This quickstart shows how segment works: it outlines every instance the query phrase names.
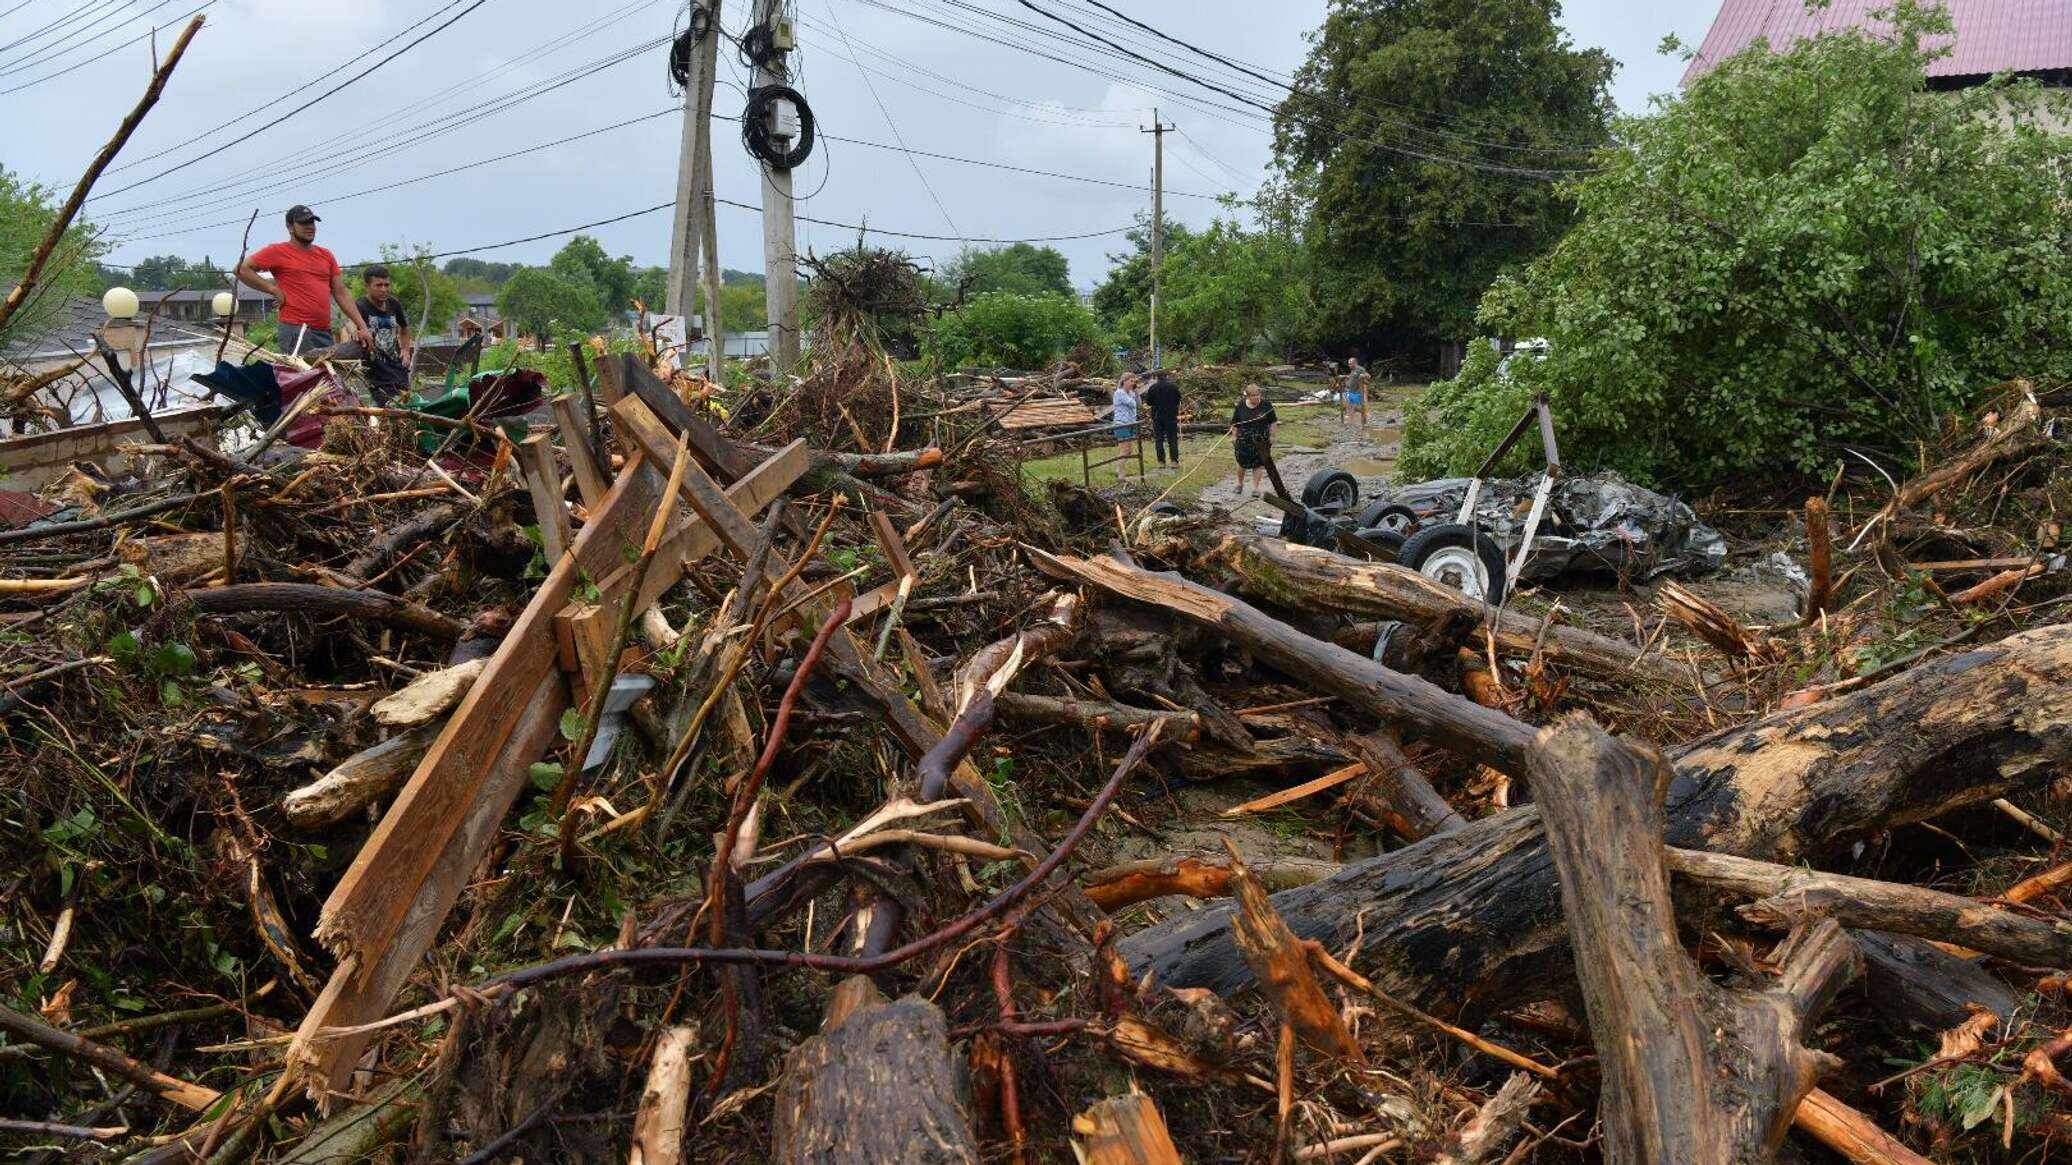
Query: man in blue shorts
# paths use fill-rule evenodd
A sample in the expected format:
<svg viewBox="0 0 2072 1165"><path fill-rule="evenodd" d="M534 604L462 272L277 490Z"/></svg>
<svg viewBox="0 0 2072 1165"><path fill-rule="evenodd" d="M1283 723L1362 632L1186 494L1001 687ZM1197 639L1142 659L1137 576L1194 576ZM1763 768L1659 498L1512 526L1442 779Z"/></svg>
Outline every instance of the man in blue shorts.
<svg viewBox="0 0 2072 1165"><path fill-rule="evenodd" d="M1348 359L1348 371L1342 383L1343 392L1340 404L1342 425L1348 422L1350 411L1357 408L1363 429L1368 423L1366 399L1372 378L1356 355Z"/></svg>

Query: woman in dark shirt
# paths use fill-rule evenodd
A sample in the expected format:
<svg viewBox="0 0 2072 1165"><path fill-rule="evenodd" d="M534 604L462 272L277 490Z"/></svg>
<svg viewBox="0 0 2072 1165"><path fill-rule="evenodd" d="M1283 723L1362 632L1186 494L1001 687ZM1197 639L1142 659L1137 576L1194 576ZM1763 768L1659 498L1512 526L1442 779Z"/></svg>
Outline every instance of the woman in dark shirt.
<svg viewBox="0 0 2072 1165"><path fill-rule="evenodd" d="M1231 431L1234 437L1234 448L1239 471L1239 496L1244 497L1247 470L1252 474L1252 498L1263 496L1264 466L1278 422L1278 416L1272 403L1265 401L1262 387L1255 383L1246 386L1244 397L1233 409Z"/></svg>

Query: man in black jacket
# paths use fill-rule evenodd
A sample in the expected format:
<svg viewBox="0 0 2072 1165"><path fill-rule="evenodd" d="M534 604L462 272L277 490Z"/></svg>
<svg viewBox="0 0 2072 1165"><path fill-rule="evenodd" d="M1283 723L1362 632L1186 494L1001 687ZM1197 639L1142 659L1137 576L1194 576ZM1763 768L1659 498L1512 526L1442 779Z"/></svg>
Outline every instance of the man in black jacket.
<svg viewBox="0 0 2072 1165"><path fill-rule="evenodd" d="M1179 440L1180 391L1164 370L1155 370L1153 383L1143 391L1142 400L1150 408L1157 461L1162 467L1168 463L1168 447L1171 452L1171 465L1177 469L1180 463Z"/></svg>

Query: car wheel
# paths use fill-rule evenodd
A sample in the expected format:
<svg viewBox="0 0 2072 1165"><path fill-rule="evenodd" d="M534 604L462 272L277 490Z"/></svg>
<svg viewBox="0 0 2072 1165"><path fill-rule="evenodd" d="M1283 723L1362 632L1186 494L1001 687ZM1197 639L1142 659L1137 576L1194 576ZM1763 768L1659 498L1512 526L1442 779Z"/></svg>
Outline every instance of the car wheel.
<svg viewBox="0 0 2072 1165"><path fill-rule="evenodd" d="M1365 508L1360 515L1360 525L1364 528L1377 528L1395 531L1407 537L1419 522L1415 511L1405 505L1377 500Z"/></svg>
<svg viewBox="0 0 2072 1165"><path fill-rule="evenodd" d="M1305 484L1301 497L1303 504L1312 508L1329 512L1344 512L1352 510L1358 501L1358 481L1346 471L1326 468L1315 472Z"/></svg>
<svg viewBox="0 0 2072 1165"><path fill-rule="evenodd" d="M1506 572L1502 549L1488 535L1468 525L1447 523L1429 527L1409 537L1399 551L1398 562L1434 580L1458 590L1470 598L1482 600L1492 605L1501 603L1506 589Z"/></svg>

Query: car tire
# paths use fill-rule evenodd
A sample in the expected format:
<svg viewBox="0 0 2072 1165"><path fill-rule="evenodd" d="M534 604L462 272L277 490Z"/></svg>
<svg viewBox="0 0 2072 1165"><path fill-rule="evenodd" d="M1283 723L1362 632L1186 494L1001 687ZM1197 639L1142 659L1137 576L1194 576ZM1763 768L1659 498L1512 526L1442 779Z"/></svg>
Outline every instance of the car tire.
<svg viewBox="0 0 2072 1165"><path fill-rule="evenodd" d="M1390 552L1390 556L1375 561L1397 562L1401 560L1401 552L1407 537L1399 531L1380 527L1368 527L1355 531L1357 537L1378 547Z"/></svg>
<svg viewBox="0 0 2072 1165"><path fill-rule="evenodd" d="M1362 528L1378 528L1394 531L1406 537L1418 526L1418 515L1410 507L1397 503L1376 500L1368 505L1359 515L1359 523Z"/></svg>
<svg viewBox="0 0 2072 1165"><path fill-rule="evenodd" d="M1506 589L1506 569L1502 550L1490 536L1468 525L1447 523L1428 527L1409 537L1398 552L1398 563L1492 605L1502 603Z"/></svg>
<svg viewBox="0 0 2072 1165"><path fill-rule="evenodd" d="M1329 512L1351 512L1358 503L1358 480L1343 470L1326 468L1317 471L1308 480L1302 489L1301 500L1305 506Z"/></svg>
<svg viewBox="0 0 2072 1165"><path fill-rule="evenodd" d="M1148 509L1148 513L1166 516L1184 516L1186 512L1179 504L1169 501L1160 501L1152 504Z"/></svg>

